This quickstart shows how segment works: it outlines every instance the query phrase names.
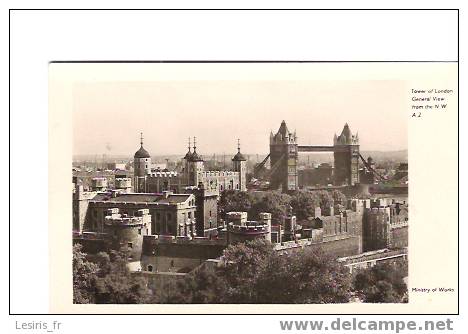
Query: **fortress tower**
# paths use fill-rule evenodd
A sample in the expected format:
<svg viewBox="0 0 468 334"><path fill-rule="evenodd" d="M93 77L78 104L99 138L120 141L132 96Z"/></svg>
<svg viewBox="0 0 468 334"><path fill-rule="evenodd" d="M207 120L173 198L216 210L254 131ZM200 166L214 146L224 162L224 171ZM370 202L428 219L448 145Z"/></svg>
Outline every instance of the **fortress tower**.
<svg viewBox="0 0 468 334"><path fill-rule="evenodd" d="M199 184L198 173L204 170L204 161L201 155L199 155L196 151L196 137L194 137L193 149L193 153L191 155L190 159L186 159L187 163L188 180L188 184L193 185L197 185Z"/></svg>
<svg viewBox="0 0 468 334"><path fill-rule="evenodd" d="M118 208L109 208L105 217L104 231L105 231L110 239L112 249L125 250L128 252L129 267L138 267L140 262L143 240L143 236L150 234L151 228L151 217L148 209L139 209L133 217L125 214L121 214Z"/></svg>
<svg viewBox="0 0 468 334"><path fill-rule="evenodd" d="M190 164L193 155L191 151L191 141L189 136L188 141L188 150L186 154L183 159L183 166L182 170L184 177L185 180L184 180L187 185L191 183L189 183L190 171Z"/></svg>
<svg viewBox="0 0 468 334"><path fill-rule="evenodd" d="M238 138L238 151L236 155L232 158L233 166L233 171L238 172L239 172L239 190L241 191L245 191L247 190L246 185L246 161L245 157L241 154L240 149L240 141Z"/></svg>
<svg viewBox="0 0 468 334"><path fill-rule="evenodd" d="M289 191L296 190L298 186L297 157L297 138L296 133L291 133L288 129L284 120L283 120L279 129L276 135L270 134L270 153L271 175L271 183L270 185L272 189L281 189L284 191Z"/></svg>
<svg viewBox="0 0 468 334"><path fill-rule="evenodd" d="M141 138L140 142L141 146L139 150L134 154L134 188L135 192L146 192L146 181L147 175L151 173L151 158L149 153L143 147L143 135L141 132Z"/></svg>
<svg viewBox="0 0 468 334"><path fill-rule="evenodd" d="M334 181L335 185L354 185L359 183L359 141L358 134L353 135L347 123L346 123L340 135L338 136L334 135Z"/></svg>

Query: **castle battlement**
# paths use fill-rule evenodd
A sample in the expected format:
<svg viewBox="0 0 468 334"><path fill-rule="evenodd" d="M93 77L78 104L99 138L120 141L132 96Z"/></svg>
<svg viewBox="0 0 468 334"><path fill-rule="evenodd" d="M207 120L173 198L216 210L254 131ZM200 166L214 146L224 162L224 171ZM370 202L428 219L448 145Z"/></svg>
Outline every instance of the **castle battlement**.
<svg viewBox="0 0 468 334"><path fill-rule="evenodd" d="M158 171L156 172L152 172L148 174L149 176L157 178L174 178L179 176L178 172L176 171Z"/></svg>
<svg viewBox="0 0 468 334"><path fill-rule="evenodd" d="M149 215L149 209L142 209L138 210L136 214L131 216L126 214L120 214L118 208L111 208L106 211L107 214L104 219L104 224L108 226L142 226L151 221L151 217Z"/></svg>
<svg viewBox="0 0 468 334"><path fill-rule="evenodd" d="M199 171L198 174L199 177L215 177L238 176L239 174L239 172L231 171Z"/></svg>
<svg viewBox="0 0 468 334"><path fill-rule="evenodd" d="M408 227L408 221L404 221L402 222L394 223L390 224L390 228L393 229Z"/></svg>
<svg viewBox="0 0 468 334"><path fill-rule="evenodd" d="M131 178L125 177L127 178L116 178L115 181L115 187L118 188L131 188L132 184L131 183Z"/></svg>
<svg viewBox="0 0 468 334"><path fill-rule="evenodd" d="M107 238L108 234L107 233L99 232L81 232L73 231L73 239L88 240L102 240L106 238Z"/></svg>
<svg viewBox="0 0 468 334"><path fill-rule="evenodd" d="M389 207L373 207L369 209L366 209L366 211L368 214L372 214L385 213L389 214L390 210L389 211Z"/></svg>
<svg viewBox="0 0 468 334"><path fill-rule="evenodd" d="M226 239L210 239L206 237L199 237L181 236L177 237L165 235L149 235L143 237L143 241L146 246L155 246L161 244L165 244L188 245L226 245Z"/></svg>
<svg viewBox="0 0 468 334"><path fill-rule="evenodd" d="M123 226L142 226L144 225L144 221L143 217L128 216L117 214L116 214L109 216L105 216L105 224L114 226L118 225Z"/></svg>
<svg viewBox="0 0 468 334"><path fill-rule="evenodd" d="M248 221L247 220L246 225L237 225L233 223L228 224L228 231L234 233L266 233L270 232L269 230L269 226L268 224L264 224L257 222L252 222Z"/></svg>

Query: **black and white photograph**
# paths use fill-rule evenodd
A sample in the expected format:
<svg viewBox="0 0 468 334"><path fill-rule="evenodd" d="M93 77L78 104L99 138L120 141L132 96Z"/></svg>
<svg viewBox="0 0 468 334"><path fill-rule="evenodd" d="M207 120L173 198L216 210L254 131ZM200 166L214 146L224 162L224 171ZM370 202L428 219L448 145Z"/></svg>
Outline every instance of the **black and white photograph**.
<svg viewBox="0 0 468 334"><path fill-rule="evenodd" d="M73 89L73 235L73 303L254 304L394 303L408 303L408 147L405 81L393 80L316 80L302 76L300 80L283 79L255 80L248 76L265 69L285 73L324 66L320 64L170 64L161 64L157 69L177 72L191 69L221 72L237 71L238 79L161 80L138 82L123 81L124 77L114 82L76 82ZM352 68L354 64L325 64L328 70ZM139 71L153 64L134 64L129 67ZM106 70L106 64L93 66L95 71ZM377 109L386 119L376 115Z"/></svg>

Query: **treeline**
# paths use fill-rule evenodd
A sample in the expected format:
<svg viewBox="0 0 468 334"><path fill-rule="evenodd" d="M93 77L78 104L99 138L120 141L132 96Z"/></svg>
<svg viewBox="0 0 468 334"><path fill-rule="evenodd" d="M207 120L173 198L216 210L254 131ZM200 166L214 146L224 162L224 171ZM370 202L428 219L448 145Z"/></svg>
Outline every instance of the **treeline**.
<svg viewBox="0 0 468 334"><path fill-rule="evenodd" d="M346 208L347 198L343 193L337 190L329 191L324 190L309 192L311 191L297 191L290 195L278 192L241 192L233 190L224 190L221 195L218 207L220 217L224 219L227 212L234 211L242 211L247 212L251 220L257 219L259 212L268 212L272 214L272 219L274 223L281 223L291 207L298 220L304 220L315 215L315 208L319 207L323 210L328 210L331 206L340 205Z"/></svg>
<svg viewBox="0 0 468 334"><path fill-rule="evenodd" d="M374 267L360 270L356 275L351 275L345 267L321 252L308 249L302 249L292 253L281 254L273 249L273 245L267 241L259 240L230 246L226 250L219 266L202 265L178 281L172 281L153 294L147 287L146 280L139 275L131 274L127 267L125 253L115 252L109 254L103 253L90 257L83 253L79 244L73 247L73 287L75 303L100 303L123 304L145 303L184 304L193 303L197 304L206 303L253 304L296 303L304 304L343 303L360 300L364 302L381 303L392 303L407 302L407 288L403 279L407 274L407 263L379 264Z"/></svg>
<svg viewBox="0 0 468 334"><path fill-rule="evenodd" d="M154 301L151 291L147 287L147 283L145 279L141 277L133 275L129 270L127 264L127 256L125 252L111 251L109 254L105 252L101 252L95 255L88 255L82 251L82 246L76 243L73 247L73 302L77 304L139 304L150 303Z"/></svg>

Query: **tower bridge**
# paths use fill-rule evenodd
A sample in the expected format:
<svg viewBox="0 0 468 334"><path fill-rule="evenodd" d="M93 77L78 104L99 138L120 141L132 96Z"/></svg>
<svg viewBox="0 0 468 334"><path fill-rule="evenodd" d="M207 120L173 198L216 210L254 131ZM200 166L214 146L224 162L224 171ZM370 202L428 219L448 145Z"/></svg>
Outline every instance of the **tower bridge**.
<svg viewBox="0 0 468 334"><path fill-rule="evenodd" d="M310 152L333 152L334 158L334 165L333 182L335 186L352 186L359 183L359 159L363 160L366 168L370 170L371 166L366 163L359 151L359 141L358 134L352 134L348 124L346 123L340 135L335 134L332 146L320 145L298 145L296 132L290 132L284 120L283 120L277 133L270 132L270 152L264 160L255 168L254 173L258 172L266 163L270 158L270 185L272 189L282 189L286 191L298 190L298 154Z"/></svg>

